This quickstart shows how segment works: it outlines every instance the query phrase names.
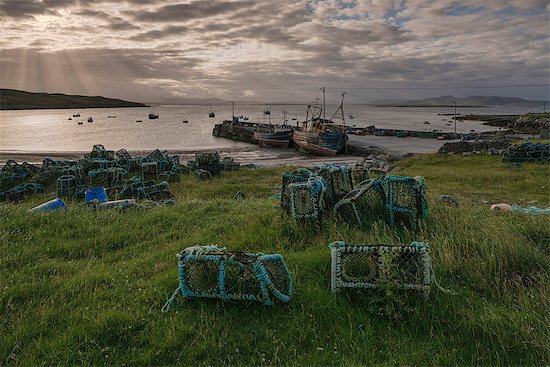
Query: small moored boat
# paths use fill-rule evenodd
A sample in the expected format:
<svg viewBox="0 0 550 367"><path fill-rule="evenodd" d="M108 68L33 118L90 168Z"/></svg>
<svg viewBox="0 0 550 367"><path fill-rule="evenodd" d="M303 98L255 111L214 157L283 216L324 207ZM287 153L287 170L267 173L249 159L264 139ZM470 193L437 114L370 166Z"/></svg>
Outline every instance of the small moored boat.
<svg viewBox="0 0 550 367"><path fill-rule="evenodd" d="M91 123L92 121L93 123L93 118L90 116L87 121Z"/></svg>

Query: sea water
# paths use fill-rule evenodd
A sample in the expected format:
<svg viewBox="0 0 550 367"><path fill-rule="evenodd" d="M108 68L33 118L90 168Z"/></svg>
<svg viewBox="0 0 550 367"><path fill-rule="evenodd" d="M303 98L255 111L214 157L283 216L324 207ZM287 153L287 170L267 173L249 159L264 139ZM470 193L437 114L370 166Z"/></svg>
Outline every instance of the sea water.
<svg viewBox="0 0 550 367"><path fill-rule="evenodd" d="M89 151L94 144L103 144L107 149L150 150L157 148L173 150L182 150L223 149L249 146L248 144L212 136L212 130L215 124L231 118L233 108L229 105L219 106L179 105L161 105L152 107L136 108L61 109L47 110L0 110L0 151L43 152L74 152ZM454 123L451 116L437 114L454 114L454 107L376 107L365 105L344 105L346 125L360 127L374 126L381 128L427 131L436 130L454 132ZM236 105L235 115L247 116L250 122L281 123L283 119L283 111L286 111L287 123L293 125L306 118L307 105L272 105L270 115L264 115L265 105ZM493 107L457 108L457 114L520 114L533 111L533 108L501 106ZM457 132L498 130L498 128L483 125L480 121L457 121ZM327 106L326 119L331 117L338 106ZM158 119L151 120L147 117L151 111L158 114ZM208 117L211 107L216 116L212 118ZM88 117L92 117L94 122L87 122ZM72 117L79 113L82 117ZM335 117L334 121L341 123Z"/></svg>

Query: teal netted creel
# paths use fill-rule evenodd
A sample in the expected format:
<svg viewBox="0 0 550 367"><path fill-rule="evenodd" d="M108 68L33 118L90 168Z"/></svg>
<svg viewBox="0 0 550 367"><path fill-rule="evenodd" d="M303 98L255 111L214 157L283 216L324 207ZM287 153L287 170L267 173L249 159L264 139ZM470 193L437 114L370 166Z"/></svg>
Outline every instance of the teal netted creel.
<svg viewBox="0 0 550 367"><path fill-rule="evenodd" d="M347 244L341 240L330 244L331 256L331 288L334 293L345 288L363 289L391 287L402 289L420 290L427 298L433 278L429 248L425 243L413 242L408 245L391 245L375 244L355 245Z"/></svg>
<svg viewBox="0 0 550 367"><path fill-rule="evenodd" d="M184 298L217 298L227 301L231 300L240 301L256 301L268 305L273 305L273 299L277 299L283 302L290 302L293 290L292 278L283 257L278 254L267 255L238 252L231 252L213 245L198 245L185 249L177 255L179 272L179 286L164 306L162 310L167 311L177 295L181 293Z"/></svg>

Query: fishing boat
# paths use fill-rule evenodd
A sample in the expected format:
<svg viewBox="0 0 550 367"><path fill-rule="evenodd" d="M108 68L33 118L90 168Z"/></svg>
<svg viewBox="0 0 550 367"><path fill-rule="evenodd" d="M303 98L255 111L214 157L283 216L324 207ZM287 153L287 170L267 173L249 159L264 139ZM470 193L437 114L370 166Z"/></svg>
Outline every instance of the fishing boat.
<svg viewBox="0 0 550 367"><path fill-rule="evenodd" d="M81 125L83 125L83 123L84 122L80 121L76 124Z"/></svg>
<svg viewBox="0 0 550 367"><path fill-rule="evenodd" d="M149 114L149 119L158 119L159 117L159 115L152 112Z"/></svg>
<svg viewBox="0 0 550 367"><path fill-rule="evenodd" d="M327 120L325 117L326 106L325 101L325 89L323 86L323 106L321 107L308 105L306 119L298 129L293 131L292 138L298 150L304 152L333 157L345 146L348 140L346 133L345 121L343 108L344 92L342 92L342 98L341 103L331 119ZM342 125L337 125L332 121L340 113L339 117L342 121Z"/></svg>
<svg viewBox="0 0 550 367"><path fill-rule="evenodd" d="M71 116L70 118L69 116L68 120L72 120Z"/></svg>
<svg viewBox="0 0 550 367"><path fill-rule="evenodd" d="M76 113L78 114L73 114L73 117L80 117L80 114Z"/></svg>
<svg viewBox="0 0 550 367"><path fill-rule="evenodd" d="M188 120L182 120L182 123L188 123Z"/></svg>
<svg viewBox="0 0 550 367"><path fill-rule="evenodd" d="M212 111L212 106L209 107L211 107L210 110L209 114L209 118L214 118L215 116L215 114L213 110Z"/></svg>
<svg viewBox="0 0 550 367"><path fill-rule="evenodd" d="M292 130L291 126L286 124L286 111L283 111L283 124L278 124L272 125L272 124L261 126L258 130L254 132L254 139L258 141L259 145L262 147L270 147L287 148L289 144L292 137Z"/></svg>
<svg viewBox="0 0 550 367"><path fill-rule="evenodd" d="M93 118L90 116L87 121L91 123L92 121L93 123Z"/></svg>
<svg viewBox="0 0 550 367"><path fill-rule="evenodd" d="M118 116L114 115L109 115L106 117L111 118L115 118Z"/></svg>

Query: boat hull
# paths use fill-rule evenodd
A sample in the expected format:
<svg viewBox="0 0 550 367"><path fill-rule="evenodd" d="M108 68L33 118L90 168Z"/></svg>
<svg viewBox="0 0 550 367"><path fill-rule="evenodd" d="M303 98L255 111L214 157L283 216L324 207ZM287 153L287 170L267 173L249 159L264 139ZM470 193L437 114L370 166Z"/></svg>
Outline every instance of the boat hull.
<svg viewBox="0 0 550 367"><path fill-rule="evenodd" d="M295 130L293 133L293 140L299 151L325 156L334 157L344 146L348 139L348 137L343 133L338 133L330 131L320 132L314 132Z"/></svg>
<svg viewBox="0 0 550 367"><path fill-rule="evenodd" d="M292 134L292 131L284 131L282 132L265 133L257 132L254 133L254 137L258 142L260 146L264 147L268 147L287 148L290 142Z"/></svg>

